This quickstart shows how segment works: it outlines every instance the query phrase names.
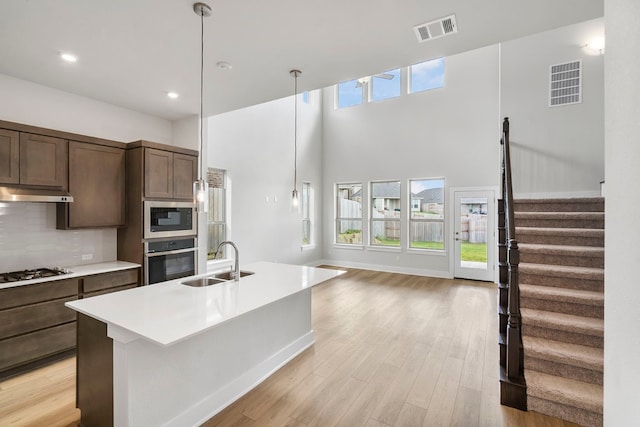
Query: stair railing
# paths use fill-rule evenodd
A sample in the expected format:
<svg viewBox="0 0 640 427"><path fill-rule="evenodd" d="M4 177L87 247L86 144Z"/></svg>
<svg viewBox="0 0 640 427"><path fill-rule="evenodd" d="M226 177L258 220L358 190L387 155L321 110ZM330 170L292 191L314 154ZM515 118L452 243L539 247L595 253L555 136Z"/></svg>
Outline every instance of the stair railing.
<svg viewBox="0 0 640 427"><path fill-rule="evenodd" d="M526 410L526 385L524 379L521 328L520 299L519 292L519 251L515 233L514 208L509 138L509 119L504 117L501 143L502 149L501 174L501 199L498 204L499 302L500 328L500 365L507 378L501 379L501 402L506 405Z"/></svg>

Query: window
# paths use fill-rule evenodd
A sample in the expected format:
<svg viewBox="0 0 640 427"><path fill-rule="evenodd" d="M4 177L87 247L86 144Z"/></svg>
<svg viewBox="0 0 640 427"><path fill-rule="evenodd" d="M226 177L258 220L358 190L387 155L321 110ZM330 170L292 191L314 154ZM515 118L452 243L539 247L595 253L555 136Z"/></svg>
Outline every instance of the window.
<svg viewBox="0 0 640 427"><path fill-rule="evenodd" d="M379 74L374 75L370 78L371 86L371 101L378 101L400 96L401 94L401 69L395 69Z"/></svg>
<svg viewBox="0 0 640 427"><path fill-rule="evenodd" d="M302 93L302 99L305 104L310 104L310 95L308 91L306 91Z"/></svg>
<svg viewBox="0 0 640 427"><path fill-rule="evenodd" d="M358 79L352 80L341 83L337 86L337 108L343 108L362 104L363 100L363 87L365 87Z"/></svg>
<svg viewBox="0 0 640 427"><path fill-rule="evenodd" d="M370 206L371 211L370 220L370 244L374 246L383 246L400 247L400 242L401 192L400 185L400 181L388 181L384 182L372 182L370 188L370 195L371 199Z"/></svg>
<svg viewBox="0 0 640 427"><path fill-rule="evenodd" d="M311 184L307 182L303 182L302 187L302 197L301 201L302 209L302 245L313 245L312 238L311 215L311 200L312 196L311 191Z"/></svg>
<svg viewBox="0 0 640 427"><path fill-rule="evenodd" d="M409 67L409 93L413 93L444 87L444 70L445 62L444 58L439 58L413 65Z"/></svg>
<svg viewBox="0 0 640 427"><path fill-rule="evenodd" d="M362 184L358 183L352 184L337 184L336 189L336 243L341 244L362 245Z"/></svg>
<svg viewBox="0 0 640 427"><path fill-rule="evenodd" d="M207 172L207 179L209 187L208 229L208 259L214 259L215 252L220 242L226 240L226 171L218 169L209 168ZM224 258L224 253L218 254L218 258Z"/></svg>
<svg viewBox="0 0 640 427"><path fill-rule="evenodd" d="M437 179L418 179L409 181L411 205L410 219L409 224L409 232L410 248L438 250L444 250L444 179L439 178Z"/></svg>

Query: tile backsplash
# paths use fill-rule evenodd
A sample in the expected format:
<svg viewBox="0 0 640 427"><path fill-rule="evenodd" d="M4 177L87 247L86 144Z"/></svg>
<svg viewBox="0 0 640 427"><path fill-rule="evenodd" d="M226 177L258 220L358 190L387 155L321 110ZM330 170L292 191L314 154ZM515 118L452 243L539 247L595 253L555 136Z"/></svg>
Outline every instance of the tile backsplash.
<svg viewBox="0 0 640 427"><path fill-rule="evenodd" d="M117 254L117 228L76 230L56 230L56 203L28 203L16 202L6 203L0 202L0 273L31 268L44 267L67 267L76 265L97 263L116 260Z"/></svg>

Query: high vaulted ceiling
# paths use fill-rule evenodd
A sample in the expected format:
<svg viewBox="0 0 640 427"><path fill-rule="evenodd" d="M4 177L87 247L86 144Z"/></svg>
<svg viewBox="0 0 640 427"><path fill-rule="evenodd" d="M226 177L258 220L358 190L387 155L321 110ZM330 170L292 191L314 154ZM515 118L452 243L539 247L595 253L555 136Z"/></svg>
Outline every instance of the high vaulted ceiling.
<svg viewBox="0 0 640 427"><path fill-rule="evenodd" d="M204 19L205 47L205 116L211 115L291 95L294 81L288 72L295 67L303 71L298 81L299 91L311 90L437 57L450 55L574 23L603 16L603 0L482 0L206 0L213 10L212 16ZM200 18L193 11L191 0L13 0L0 2L0 73L171 120L197 114L199 110ZM412 27L455 13L459 33L419 44ZM76 64L60 61L59 53L68 51L80 57ZM215 64L224 60L233 66L230 70L219 69ZM167 91L176 91L181 95L176 101L166 98Z"/></svg>

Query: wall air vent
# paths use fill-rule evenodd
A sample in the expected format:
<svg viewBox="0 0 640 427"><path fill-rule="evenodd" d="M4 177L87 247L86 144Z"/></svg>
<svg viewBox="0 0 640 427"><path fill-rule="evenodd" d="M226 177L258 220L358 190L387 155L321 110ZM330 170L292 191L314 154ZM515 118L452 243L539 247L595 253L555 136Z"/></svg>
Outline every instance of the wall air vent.
<svg viewBox="0 0 640 427"><path fill-rule="evenodd" d="M581 91L582 87L581 64L581 60L571 62L562 64L554 65L550 66L550 80L549 107L553 107L571 104L582 103Z"/></svg>
<svg viewBox="0 0 640 427"><path fill-rule="evenodd" d="M455 15L451 15L423 24L414 27L414 31L419 42L423 42L441 37L452 34L457 33L457 26L455 18Z"/></svg>

